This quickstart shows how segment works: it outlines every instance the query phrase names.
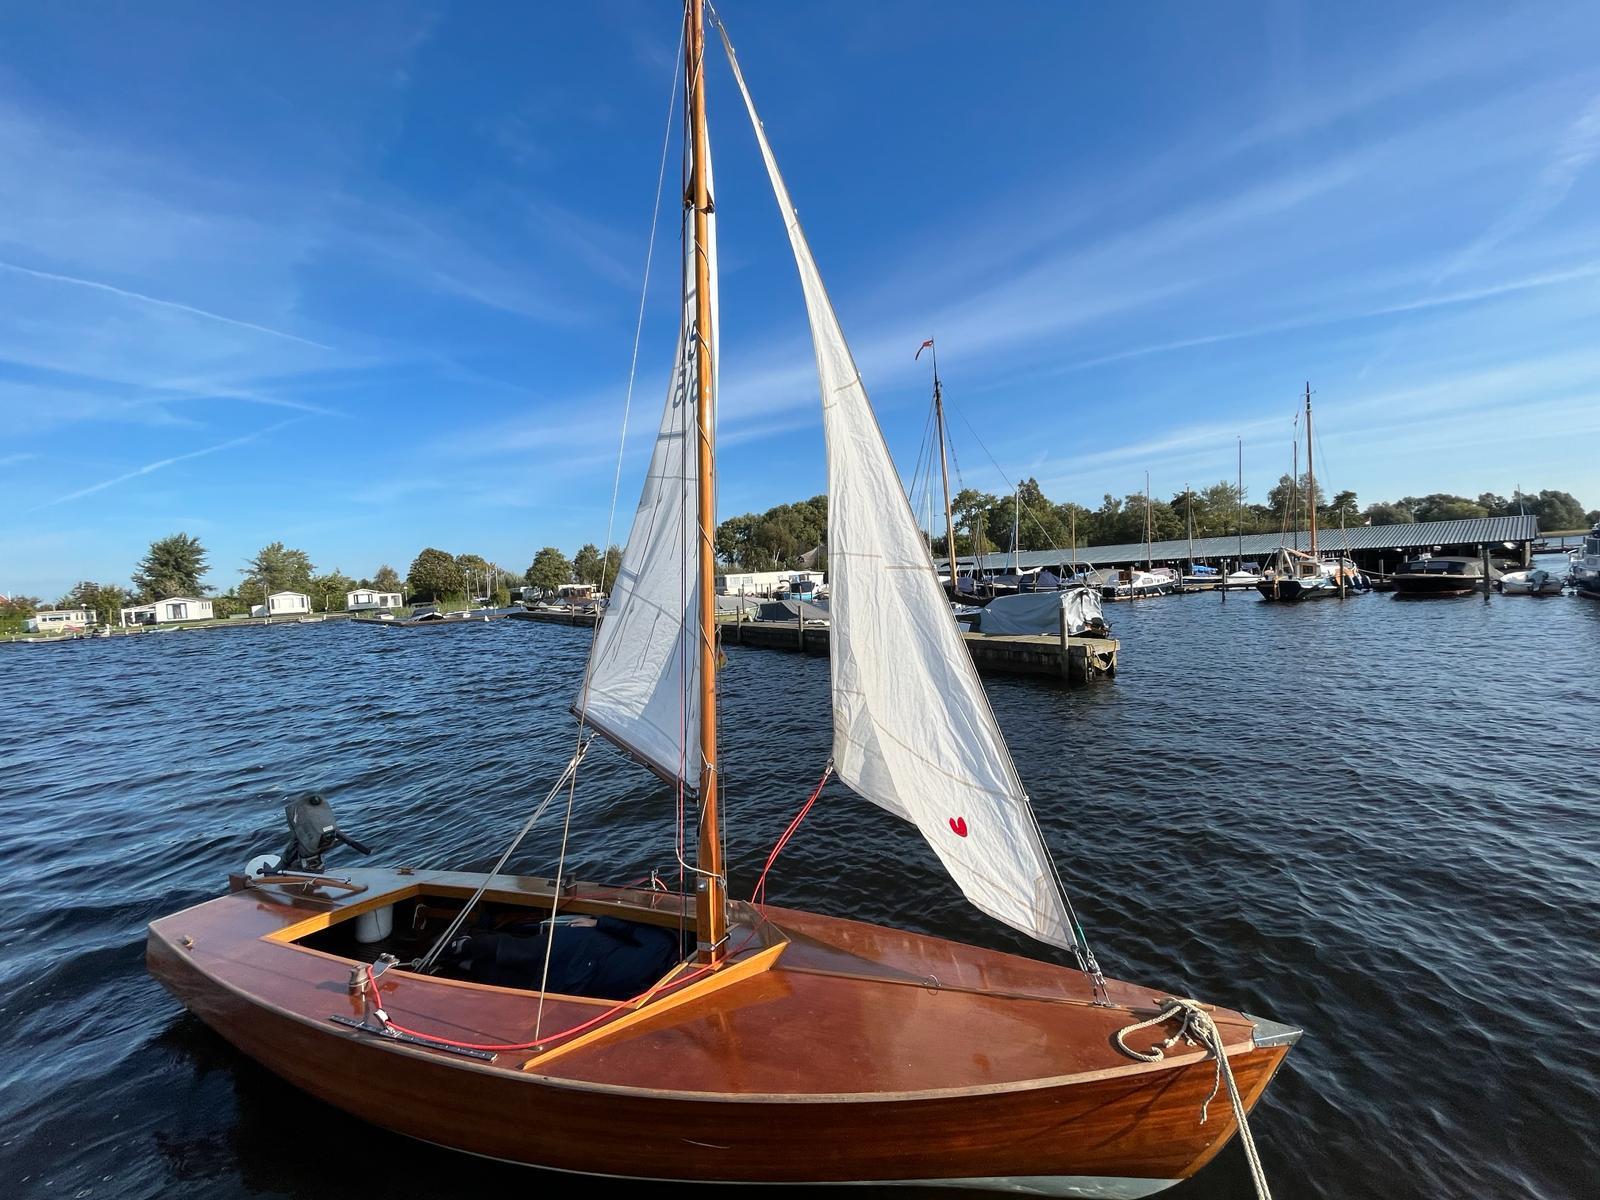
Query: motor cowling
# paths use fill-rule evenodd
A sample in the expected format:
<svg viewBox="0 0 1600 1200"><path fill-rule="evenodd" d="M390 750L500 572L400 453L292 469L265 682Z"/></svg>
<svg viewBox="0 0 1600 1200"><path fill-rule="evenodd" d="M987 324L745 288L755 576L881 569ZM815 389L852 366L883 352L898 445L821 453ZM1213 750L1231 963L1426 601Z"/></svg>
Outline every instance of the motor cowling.
<svg viewBox="0 0 1600 1200"><path fill-rule="evenodd" d="M291 838L277 870L321 872L323 854L342 843L364 855L369 854L371 850L339 829L330 804L323 795L312 792L295 798L285 805L285 815Z"/></svg>

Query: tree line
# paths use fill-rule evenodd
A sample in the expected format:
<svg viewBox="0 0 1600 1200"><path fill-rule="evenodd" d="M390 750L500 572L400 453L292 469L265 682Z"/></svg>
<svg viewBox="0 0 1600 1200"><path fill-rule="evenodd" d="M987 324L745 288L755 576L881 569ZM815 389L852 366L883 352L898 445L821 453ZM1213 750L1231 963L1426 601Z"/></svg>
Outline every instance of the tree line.
<svg viewBox="0 0 1600 1200"><path fill-rule="evenodd" d="M1575 497L1563 491L1514 492L1510 498L1486 492L1474 499L1441 492L1361 505L1355 491L1338 491L1330 500L1318 484L1313 495L1308 475L1283 474L1260 503L1252 503L1232 481L1223 480L1202 489L1184 489L1167 498L1137 492L1120 497L1107 493L1098 508L1048 499L1035 479L1026 479L1013 493L1000 496L965 487L950 499L958 555L1018 549L1027 551L1093 547L1185 538L1191 525L1196 538L1275 532L1307 525L1312 504L1322 527L1397 524L1521 514L1535 515L1544 530L1576 529L1600 521L1600 510L1586 511ZM728 519L719 524L716 540L717 555L727 567L750 571L797 569L825 556L815 553L826 541L827 497L818 497ZM936 512L929 540L935 555L948 553L942 515Z"/></svg>
<svg viewBox="0 0 1600 1200"><path fill-rule="evenodd" d="M431 547L417 554L404 578L390 564L382 564L369 576L354 578L336 568L319 572L308 553L275 540L245 562L240 583L226 591L215 591L205 584L211 569L208 552L197 537L181 532L154 541L131 574L129 585L81 581L51 604L40 597L24 595L0 597L0 632L19 632L28 617L45 608L93 610L101 622L116 624L123 608L178 596L211 599L216 618L248 613L276 592L297 592L310 596L313 607L322 611L344 611L348 593L363 588L401 594L405 601L456 602L483 597L503 605L509 603L511 589L525 584L547 594L571 581L608 585L616 576L622 552L615 544L602 553L594 544L584 544L570 559L552 546L541 549L523 574L514 575L476 553L453 554Z"/></svg>
<svg viewBox="0 0 1600 1200"><path fill-rule="evenodd" d="M1098 508L1050 500L1032 477L1003 497L966 487L951 498L957 555L1010 550L1014 536L1019 550L1067 549L1183 538L1191 525L1196 538L1268 532L1305 525L1313 503L1322 527L1397 524L1524 514L1537 516L1541 530L1571 530L1600 522L1600 509L1586 511L1574 496L1561 490L1515 491L1509 498L1485 491L1474 499L1443 492L1360 505L1355 491L1339 491L1330 500L1304 476L1283 475L1261 503L1251 503L1230 480L1163 498L1106 494ZM452 554L430 546L417 555L404 579L388 563L358 580L335 568L319 572L306 552L275 541L246 561L241 582L229 591L209 595L218 618L246 612L281 590L306 593L323 612L344 610L347 593L362 587L402 594L407 601L452 602L480 596L508 604L512 587L524 585L546 595L571 581L609 588L616 579L623 551L584 544L570 557L552 545L541 548L520 577L477 554ZM27 617L45 607L93 609L102 621L115 622L122 608L175 596L208 597L209 555L198 538L181 532L153 541L126 585L81 581L51 606L35 596L0 597L0 632L18 631ZM825 570L828 500L820 496L722 520L714 537L719 571ZM946 533L936 527L928 539L934 554L946 554Z"/></svg>

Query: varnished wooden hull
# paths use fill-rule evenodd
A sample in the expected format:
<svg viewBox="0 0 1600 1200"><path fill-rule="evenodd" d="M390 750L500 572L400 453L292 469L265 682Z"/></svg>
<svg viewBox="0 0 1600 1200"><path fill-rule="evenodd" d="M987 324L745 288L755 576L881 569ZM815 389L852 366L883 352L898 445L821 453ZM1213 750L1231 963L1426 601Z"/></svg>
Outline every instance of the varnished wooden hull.
<svg viewBox="0 0 1600 1200"><path fill-rule="evenodd" d="M1235 1131L1225 1097L1218 1096L1204 1125L1199 1110L1213 1088L1215 1065L1194 1047L1176 1047L1167 1062L1147 1066L1115 1053L1101 1034L1149 1015L1155 993L1114 984L1113 997L1132 1011L1086 1005L1078 972L928 938L776 909L771 916L792 935L776 964L654 1017L645 1014L588 1045L527 1067L528 1053L480 1062L351 1030L328 1019L362 1011L347 989L350 962L275 939L270 934L306 917L304 910L245 891L154 923L147 946L150 969L190 1010L246 1054L300 1088L377 1125L472 1154L566 1171L640 1178L735 1182L963 1181L1068 1194L1142 1196L1194 1173ZM515 1040L537 997L407 976L384 996L394 1020L457 1038ZM1287 1051L1287 1044L1254 1046L1249 1018L1217 1010L1233 1069L1248 1103L1255 1103ZM550 1003L558 1027L570 1020L561 1003ZM496 1021L497 1039L475 1031L482 1021ZM1168 1031L1150 1031L1134 1044L1149 1045Z"/></svg>

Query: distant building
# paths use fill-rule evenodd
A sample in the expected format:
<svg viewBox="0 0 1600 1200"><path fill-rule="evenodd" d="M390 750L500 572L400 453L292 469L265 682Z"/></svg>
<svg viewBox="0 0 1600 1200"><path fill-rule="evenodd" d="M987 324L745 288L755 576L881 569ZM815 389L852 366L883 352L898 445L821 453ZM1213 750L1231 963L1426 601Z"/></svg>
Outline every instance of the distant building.
<svg viewBox="0 0 1600 1200"><path fill-rule="evenodd" d="M120 614L122 625L153 625L165 623L210 619L214 616L212 600L203 598L171 597L153 603L122 608Z"/></svg>
<svg viewBox="0 0 1600 1200"><path fill-rule="evenodd" d="M797 570L720 575L715 580L717 593L725 595L743 595L757 597L770 597L782 595L812 594L824 581L825 573L820 571Z"/></svg>
<svg viewBox="0 0 1600 1200"><path fill-rule="evenodd" d="M63 610L42 610L27 619L25 624L27 632L48 632L57 630L80 629L96 623L96 611L82 608Z"/></svg>
<svg viewBox="0 0 1600 1200"><path fill-rule="evenodd" d="M364 611L397 608L402 606L403 594L398 592L387 592L369 588L354 590L346 593L346 608L350 611Z"/></svg>
<svg viewBox="0 0 1600 1200"><path fill-rule="evenodd" d="M251 611L252 616L266 617L309 614L312 610L311 599L307 594L288 591L269 594L263 604L254 606Z"/></svg>

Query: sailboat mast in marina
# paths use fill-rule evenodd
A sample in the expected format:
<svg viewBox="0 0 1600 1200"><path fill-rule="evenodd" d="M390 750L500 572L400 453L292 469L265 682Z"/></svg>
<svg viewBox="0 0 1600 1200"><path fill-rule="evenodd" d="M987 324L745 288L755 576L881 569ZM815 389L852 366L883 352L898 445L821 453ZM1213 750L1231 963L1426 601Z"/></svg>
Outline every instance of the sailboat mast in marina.
<svg viewBox="0 0 1600 1200"><path fill-rule="evenodd" d="M817 365L829 487L831 758L789 795L763 799L793 817L745 900L730 899L721 830L725 790L716 738L718 646L713 569L718 330L716 213L740 198L717 195L707 125L705 9L685 4L683 281L676 352L656 440L620 568L578 689L573 754L488 872L325 865L343 838L326 798L308 794L288 804L289 844L229 877L227 893L150 924L148 968L173 995L238 1049L303 1090L365 1120L432 1144L528 1166L632 1179L735 1183L898 1183L1107 1198L1148 1196L1196 1173L1238 1133L1255 1165L1247 1118L1300 1033L1288 1025L1103 976L958 630L726 31L718 29L798 270ZM768 871L809 810L855 803L828 780L916 828L966 901L1035 948L1033 957L766 903ZM567 843L592 838L579 775L596 735L642 767L632 803L641 814L677 813L675 840L656 862L612 864L625 879L647 869L651 884L614 886L570 877ZM516 874L510 860L535 829L561 847L553 877ZM1155 944L1192 936L1193 913L1152 916Z"/></svg>
<svg viewBox="0 0 1600 1200"><path fill-rule="evenodd" d="M1342 554L1348 543L1342 543L1340 556L1332 561L1324 561L1319 552L1317 500L1313 440L1311 389L1307 381L1304 396L1307 460L1306 486L1304 492L1309 525L1309 553L1299 550L1299 524L1295 522L1294 549L1281 544L1256 586L1263 599L1279 603L1334 596L1341 598L1369 590L1367 581L1351 560ZM1291 488L1298 490L1298 435L1294 443L1292 460L1295 474L1291 476ZM1242 506L1242 445L1241 441L1241 502ZM1286 507L1292 512L1295 503L1291 502Z"/></svg>
<svg viewBox="0 0 1600 1200"><path fill-rule="evenodd" d="M1309 518L1310 553L1314 559L1318 554L1317 499L1315 476L1312 419L1311 390L1307 381L1305 392L1305 408L1308 473L1307 471L1306 502Z"/></svg>
<svg viewBox="0 0 1600 1200"><path fill-rule="evenodd" d="M930 350L933 376L933 405L942 483L946 538L946 556L949 562L950 594L953 600L959 594L958 576L956 564L957 556L950 489L946 435L941 382L937 367L937 352L934 339L930 338L917 351L918 357L923 349Z"/></svg>

